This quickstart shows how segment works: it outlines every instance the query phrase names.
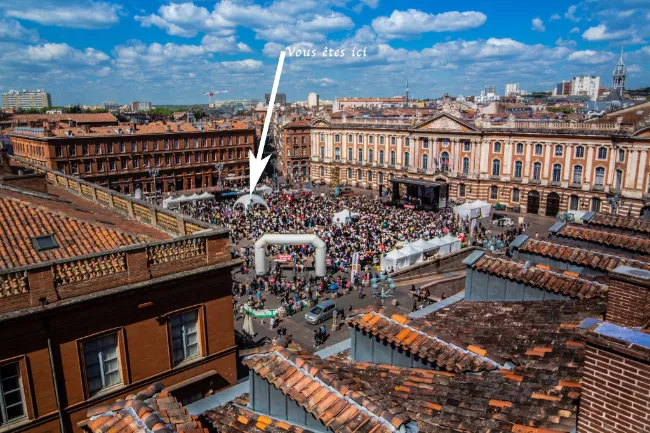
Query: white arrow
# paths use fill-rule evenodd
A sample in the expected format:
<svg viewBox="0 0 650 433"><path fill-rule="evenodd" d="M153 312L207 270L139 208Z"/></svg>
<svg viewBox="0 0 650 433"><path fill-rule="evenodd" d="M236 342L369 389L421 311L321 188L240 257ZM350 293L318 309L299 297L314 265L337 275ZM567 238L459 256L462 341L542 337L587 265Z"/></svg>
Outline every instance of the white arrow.
<svg viewBox="0 0 650 433"><path fill-rule="evenodd" d="M266 141L274 106L277 91L279 84L283 64L285 56L285 52L284 50L280 52L280 56L269 101L261 138L256 157L251 150L249 153L250 179L250 190L249 194L252 194L268 162L270 155L262 159L263 151Z"/></svg>

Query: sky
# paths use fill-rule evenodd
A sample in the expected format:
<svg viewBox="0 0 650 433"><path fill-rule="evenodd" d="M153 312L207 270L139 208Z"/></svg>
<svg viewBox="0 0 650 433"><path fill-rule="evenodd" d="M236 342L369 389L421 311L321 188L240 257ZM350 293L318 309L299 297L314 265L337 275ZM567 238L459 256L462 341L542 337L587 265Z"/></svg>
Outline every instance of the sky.
<svg viewBox="0 0 650 433"><path fill-rule="evenodd" d="M496 85L499 93L503 95L506 83L518 83L523 90L551 90L557 82L579 75L598 75L606 86L611 85L611 75L623 48L628 73L627 88L650 86L650 0L601 0L528 2L495 0L466 0L462 2L443 2L427 0L232 0L177 2L153 0L105 1L67 0L0 0L0 92L12 89L44 89L52 94L53 105L98 104L103 101L117 101L122 104L137 100L161 104L192 104L209 102L203 92L229 90L228 94L215 96L220 99L261 99L270 92L280 51L289 48L279 89L291 101L306 100L309 92L317 92L321 98L403 95L407 78L413 98L435 98L447 93L454 96L478 94L485 85ZM344 56L323 56L324 48L344 50ZM298 48L316 56L297 56Z"/></svg>

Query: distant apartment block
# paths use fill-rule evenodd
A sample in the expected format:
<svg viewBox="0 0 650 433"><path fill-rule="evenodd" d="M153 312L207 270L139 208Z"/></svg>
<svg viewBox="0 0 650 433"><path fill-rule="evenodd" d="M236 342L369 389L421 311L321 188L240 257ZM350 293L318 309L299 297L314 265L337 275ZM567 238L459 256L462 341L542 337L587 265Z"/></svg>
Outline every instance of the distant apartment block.
<svg viewBox="0 0 650 433"><path fill-rule="evenodd" d="M568 96L573 94L573 81L562 81L556 85L555 94L555 96Z"/></svg>
<svg viewBox="0 0 650 433"><path fill-rule="evenodd" d="M148 111L152 109L152 105L151 102L134 101L131 105L132 111Z"/></svg>
<svg viewBox="0 0 650 433"><path fill-rule="evenodd" d="M275 104L279 104L281 106L286 106L286 94L282 93L277 93L276 95ZM270 101L270 94L265 94L265 97L266 105L268 105Z"/></svg>
<svg viewBox="0 0 650 433"><path fill-rule="evenodd" d="M119 109L119 104L115 101L106 101L101 103L101 107L106 110L110 111L114 111Z"/></svg>
<svg viewBox="0 0 650 433"><path fill-rule="evenodd" d="M587 96L593 101L597 100L598 94L598 90L600 86L600 78L597 76L578 76L573 78L573 83L572 94L580 96Z"/></svg>
<svg viewBox="0 0 650 433"><path fill-rule="evenodd" d="M39 90L34 91L24 90L21 91L11 90L10 91L2 94L3 109L23 109L44 108L52 105L51 95L43 90Z"/></svg>

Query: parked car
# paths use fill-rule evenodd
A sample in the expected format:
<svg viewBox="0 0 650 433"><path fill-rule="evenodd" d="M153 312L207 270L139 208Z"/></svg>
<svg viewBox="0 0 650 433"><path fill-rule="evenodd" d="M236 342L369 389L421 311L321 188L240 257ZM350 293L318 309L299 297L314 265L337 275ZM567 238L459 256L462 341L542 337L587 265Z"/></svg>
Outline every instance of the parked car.
<svg viewBox="0 0 650 433"><path fill-rule="evenodd" d="M332 300L326 300L316 305L309 310L305 315L305 320L310 324L317 324L326 320L332 318L334 311L336 307L336 303Z"/></svg>
<svg viewBox="0 0 650 433"><path fill-rule="evenodd" d="M495 212L493 212L492 215L492 219L493 221L505 218L507 218L507 215L501 213Z"/></svg>
<svg viewBox="0 0 650 433"><path fill-rule="evenodd" d="M513 227L515 224L513 219L508 217L504 217L493 221L492 224L499 227Z"/></svg>

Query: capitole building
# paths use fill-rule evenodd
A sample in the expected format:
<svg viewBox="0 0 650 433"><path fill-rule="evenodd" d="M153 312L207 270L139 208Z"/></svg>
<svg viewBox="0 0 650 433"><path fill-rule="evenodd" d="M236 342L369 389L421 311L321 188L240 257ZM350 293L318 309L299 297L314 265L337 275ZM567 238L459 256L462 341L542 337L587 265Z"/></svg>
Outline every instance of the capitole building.
<svg viewBox="0 0 650 433"><path fill-rule="evenodd" d="M650 175L650 101L614 112L594 121L576 122L517 120L512 116L500 122L491 121L478 114L476 120L464 120L452 103L446 103L440 113L428 118L346 118L334 119L326 115L315 116L311 123L311 176L313 180L374 189L390 188L390 178L403 176L450 183L450 197L462 200L485 200L529 213L554 216L559 212L572 210L610 212L637 216L649 211Z"/></svg>

